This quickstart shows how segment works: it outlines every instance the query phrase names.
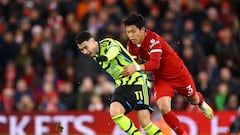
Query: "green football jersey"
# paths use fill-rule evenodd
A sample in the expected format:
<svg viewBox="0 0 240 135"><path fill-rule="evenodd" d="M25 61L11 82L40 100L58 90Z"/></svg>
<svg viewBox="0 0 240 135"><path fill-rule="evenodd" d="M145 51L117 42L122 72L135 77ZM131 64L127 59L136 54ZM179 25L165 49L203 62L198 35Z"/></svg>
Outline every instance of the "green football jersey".
<svg viewBox="0 0 240 135"><path fill-rule="evenodd" d="M132 57L129 53L120 42L111 38L105 38L99 42L99 54L96 55L94 59L95 61L96 59L95 58L101 55L108 57L108 61L100 62L99 63L99 64L102 68L103 69L112 76L115 81L117 86L124 85L143 85L143 84L147 85L151 84L147 81L147 77L145 73L141 71L137 72L135 72L132 76L128 77L124 77L120 74L123 72L124 68L124 66L129 65L136 65L137 63Z"/></svg>

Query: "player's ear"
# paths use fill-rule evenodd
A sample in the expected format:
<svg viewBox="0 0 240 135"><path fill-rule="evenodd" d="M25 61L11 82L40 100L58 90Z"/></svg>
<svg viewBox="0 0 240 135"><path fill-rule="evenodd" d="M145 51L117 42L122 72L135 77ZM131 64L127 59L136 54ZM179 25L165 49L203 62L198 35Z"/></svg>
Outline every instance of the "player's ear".
<svg viewBox="0 0 240 135"><path fill-rule="evenodd" d="M145 32L146 30L146 28L145 27L141 27L141 29L140 30Z"/></svg>
<svg viewBox="0 0 240 135"><path fill-rule="evenodd" d="M94 40L94 42L97 46L98 42L98 41Z"/></svg>

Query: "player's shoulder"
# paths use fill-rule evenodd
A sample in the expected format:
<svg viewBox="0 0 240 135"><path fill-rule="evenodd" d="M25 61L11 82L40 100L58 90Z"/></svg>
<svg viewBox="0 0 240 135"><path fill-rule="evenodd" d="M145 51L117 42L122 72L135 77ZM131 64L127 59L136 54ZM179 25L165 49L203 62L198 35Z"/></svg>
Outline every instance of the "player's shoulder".
<svg viewBox="0 0 240 135"><path fill-rule="evenodd" d="M152 31L148 30L147 32L146 41L150 48L154 48L152 47L154 46L161 43L162 41L161 36L158 34Z"/></svg>
<svg viewBox="0 0 240 135"><path fill-rule="evenodd" d="M146 38L149 40L153 39L158 40L162 37L161 36L155 32L148 30L147 29L147 34Z"/></svg>
<svg viewBox="0 0 240 135"><path fill-rule="evenodd" d="M104 38L99 41L101 43L110 42L111 42L115 39L109 38Z"/></svg>
<svg viewBox="0 0 240 135"><path fill-rule="evenodd" d="M110 45L113 41L113 39L111 38L104 38L100 40L99 39L99 43L101 47L106 47Z"/></svg>
<svg viewBox="0 0 240 135"><path fill-rule="evenodd" d="M101 40L100 39L100 43L107 43L109 45L113 43L113 44L117 44L115 43L120 44L121 44L118 40L111 38L105 38Z"/></svg>

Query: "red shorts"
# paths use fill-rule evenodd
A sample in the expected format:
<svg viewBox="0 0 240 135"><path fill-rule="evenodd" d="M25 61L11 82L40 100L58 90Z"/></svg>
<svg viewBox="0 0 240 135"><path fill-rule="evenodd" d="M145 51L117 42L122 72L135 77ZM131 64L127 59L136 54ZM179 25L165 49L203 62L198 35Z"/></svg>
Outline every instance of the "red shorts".
<svg viewBox="0 0 240 135"><path fill-rule="evenodd" d="M191 76L191 75L187 69L183 68L183 70L179 73L178 77L177 77L173 79L165 79L160 77L156 77L154 80L154 95L157 101L160 97L164 96L168 96L173 97L174 95L174 90L175 90L180 94L188 98L194 96L196 92L196 87L194 82Z"/></svg>

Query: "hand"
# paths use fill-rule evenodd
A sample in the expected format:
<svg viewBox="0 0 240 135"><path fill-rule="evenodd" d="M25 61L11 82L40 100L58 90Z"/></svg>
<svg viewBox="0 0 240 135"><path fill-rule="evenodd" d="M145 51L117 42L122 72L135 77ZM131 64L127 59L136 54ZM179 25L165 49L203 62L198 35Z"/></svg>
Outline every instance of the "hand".
<svg viewBox="0 0 240 135"><path fill-rule="evenodd" d="M99 62L107 61L109 59L105 56L103 55L99 55L101 56L96 57L96 61Z"/></svg>
<svg viewBox="0 0 240 135"><path fill-rule="evenodd" d="M135 66L133 65L128 65L124 67L124 72L123 70L122 74L124 77L128 76L129 77L130 76L137 71Z"/></svg>

